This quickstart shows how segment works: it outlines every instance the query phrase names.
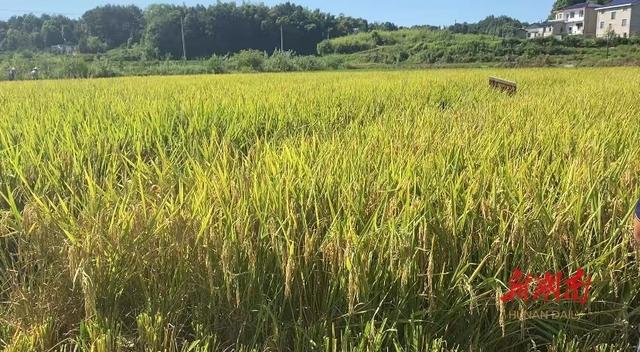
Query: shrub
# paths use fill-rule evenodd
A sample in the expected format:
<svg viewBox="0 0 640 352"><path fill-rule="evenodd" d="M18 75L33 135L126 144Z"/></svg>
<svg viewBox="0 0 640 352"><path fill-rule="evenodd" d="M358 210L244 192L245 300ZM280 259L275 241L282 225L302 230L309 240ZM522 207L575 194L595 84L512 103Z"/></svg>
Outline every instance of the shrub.
<svg viewBox="0 0 640 352"><path fill-rule="evenodd" d="M408 60L410 56L406 51L400 51L398 54L398 62L404 62Z"/></svg>
<svg viewBox="0 0 640 352"><path fill-rule="evenodd" d="M329 67L326 63L326 59L324 62L322 59L312 56L298 56L294 58L295 64L299 70L304 71L316 71L326 69Z"/></svg>
<svg viewBox="0 0 640 352"><path fill-rule="evenodd" d="M294 60L295 54L291 51L284 51L276 50L272 55L265 60L264 67L265 71L276 72L286 72L293 71L297 70Z"/></svg>
<svg viewBox="0 0 640 352"><path fill-rule="evenodd" d="M111 50L106 54L111 60L116 61L129 61L127 62L145 60L147 57L146 48L139 45L137 45L131 48L122 48Z"/></svg>
<svg viewBox="0 0 640 352"><path fill-rule="evenodd" d="M231 57L231 61L232 65L236 70L243 71L252 71L259 72L264 71L264 67L266 58L266 54L258 50L244 50L237 53Z"/></svg>
<svg viewBox="0 0 640 352"><path fill-rule="evenodd" d="M384 43L383 39L380 34L376 31L373 31L371 34L371 38L374 45L379 46L383 45Z"/></svg>
<svg viewBox="0 0 640 352"><path fill-rule="evenodd" d="M331 56L323 59L327 67L331 69L339 69L343 67L345 61L343 57L335 56Z"/></svg>
<svg viewBox="0 0 640 352"><path fill-rule="evenodd" d="M629 44L634 45L640 45L640 36L636 35L634 35L629 38Z"/></svg>
<svg viewBox="0 0 640 352"><path fill-rule="evenodd" d="M578 35L574 35L572 36L568 36L564 38L563 39L563 44L566 46L577 48L578 47L585 47L586 45L585 39L584 36Z"/></svg>
<svg viewBox="0 0 640 352"><path fill-rule="evenodd" d="M228 72L228 58L225 56L219 56L214 54L212 57L207 60L206 65L209 72L217 74L224 73Z"/></svg>
<svg viewBox="0 0 640 352"><path fill-rule="evenodd" d="M88 78L90 70L89 66L86 62L79 58L69 58L63 60L61 65L55 74L56 77L67 78Z"/></svg>
<svg viewBox="0 0 640 352"><path fill-rule="evenodd" d="M324 40L317 45L317 51L319 55L327 55L335 53L335 49L333 46L332 42L329 40Z"/></svg>
<svg viewBox="0 0 640 352"><path fill-rule="evenodd" d="M89 36L89 37L81 39L79 42L79 49L81 53L101 53L107 51L107 45L97 37L93 36Z"/></svg>
<svg viewBox="0 0 640 352"><path fill-rule="evenodd" d="M113 62L109 59L103 58L104 59L95 60L91 66L90 65L89 76L92 77L100 78L113 77L120 75L119 74Z"/></svg>

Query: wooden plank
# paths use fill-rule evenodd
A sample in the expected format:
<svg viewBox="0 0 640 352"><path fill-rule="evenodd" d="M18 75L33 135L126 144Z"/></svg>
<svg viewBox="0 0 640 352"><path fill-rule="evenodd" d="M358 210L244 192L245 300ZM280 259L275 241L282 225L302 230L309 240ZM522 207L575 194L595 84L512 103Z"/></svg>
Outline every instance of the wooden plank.
<svg viewBox="0 0 640 352"><path fill-rule="evenodd" d="M516 94L517 90L517 84L518 83L494 77L490 77L489 79L489 83L491 87L502 91L510 95Z"/></svg>

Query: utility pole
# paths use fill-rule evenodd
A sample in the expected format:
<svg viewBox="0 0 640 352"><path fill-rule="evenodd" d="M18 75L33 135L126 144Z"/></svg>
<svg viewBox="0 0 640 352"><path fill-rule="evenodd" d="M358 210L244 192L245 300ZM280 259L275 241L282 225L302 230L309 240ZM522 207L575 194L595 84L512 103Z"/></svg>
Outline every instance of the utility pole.
<svg viewBox="0 0 640 352"><path fill-rule="evenodd" d="M186 11L186 4L182 3L184 8L183 12L181 14L181 34L182 42L183 56L183 60L186 61L187 60L186 47L185 39L184 26L184 11L185 9Z"/></svg>
<svg viewBox="0 0 640 352"><path fill-rule="evenodd" d="M284 40L283 29L283 25L281 22L280 26L281 48L281 52L285 51L284 50Z"/></svg>

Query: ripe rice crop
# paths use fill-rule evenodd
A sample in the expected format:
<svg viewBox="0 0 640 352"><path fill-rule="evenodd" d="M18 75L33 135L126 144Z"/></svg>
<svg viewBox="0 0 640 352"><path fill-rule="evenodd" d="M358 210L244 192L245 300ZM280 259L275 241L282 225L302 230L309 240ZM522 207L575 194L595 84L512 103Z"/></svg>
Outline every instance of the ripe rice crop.
<svg viewBox="0 0 640 352"><path fill-rule="evenodd" d="M630 219L640 188L640 87L634 79L640 68L605 69L449 70L426 71L239 75L0 83L0 347L9 351L173 351L248 350L319 351L589 350L612 351L633 347L638 341L640 268L630 242ZM593 280L588 304L500 302L515 267L529 273L572 272L583 267ZM490 89L486 80L491 74L519 82L519 93L512 97ZM560 319L522 318L533 311L561 311Z"/></svg>

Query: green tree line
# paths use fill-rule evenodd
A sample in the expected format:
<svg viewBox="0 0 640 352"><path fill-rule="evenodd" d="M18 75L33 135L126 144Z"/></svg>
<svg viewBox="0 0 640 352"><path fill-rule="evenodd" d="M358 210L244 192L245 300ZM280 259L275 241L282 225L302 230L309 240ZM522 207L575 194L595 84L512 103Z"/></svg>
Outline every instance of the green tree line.
<svg viewBox="0 0 640 352"><path fill-rule="evenodd" d="M26 50L36 51L48 49L57 45L75 45L83 53L96 53L122 47L139 47L150 57L161 58L179 58L183 55L182 36L184 30L187 58L209 57L214 54L222 55L248 49L271 51L281 48L281 35L286 49L301 54L314 54L318 43L326 39L374 29L393 30L398 27L391 23L370 23L364 19L326 13L290 3L269 6L261 4L241 4L219 2L215 5L186 7L171 5L152 5L143 10L135 6L106 5L92 9L77 19L60 16L26 14L12 17L5 21L0 21L0 51L6 52Z"/></svg>
<svg viewBox="0 0 640 352"><path fill-rule="evenodd" d="M611 0L592 0L588 1L582 0L556 0L553 6L554 11L562 8L586 2L592 3L603 4L608 2Z"/></svg>
<svg viewBox="0 0 640 352"><path fill-rule="evenodd" d="M476 23L457 23L449 27L449 30L454 33L469 34L483 34L501 37L519 37L524 35L523 28L528 24L507 16L489 16L484 19Z"/></svg>

